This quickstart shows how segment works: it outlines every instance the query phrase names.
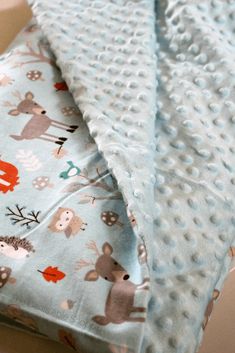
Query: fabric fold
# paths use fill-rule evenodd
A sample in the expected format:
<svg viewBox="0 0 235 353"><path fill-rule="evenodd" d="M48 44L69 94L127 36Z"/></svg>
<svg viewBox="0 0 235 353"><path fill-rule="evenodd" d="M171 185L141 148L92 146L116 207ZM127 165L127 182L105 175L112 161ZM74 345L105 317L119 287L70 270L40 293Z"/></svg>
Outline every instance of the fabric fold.
<svg viewBox="0 0 235 353"><path fill-rule="evenodd" d="M91 136L95 139L98 148L106 160L109 169L117 180L118 186L122 191L130 212L134 214L137 220L136 230L138 235L145 244L150 255L148 259L151 263L151 245L153 237L154 173L154 158L155 142L154 129L156 110L156 57L155 53L156 41L154 28L155 18L153 1L78 1L52 2L44 1L34 2L34 11L55 55L63 76L88 126Z"/></svg>

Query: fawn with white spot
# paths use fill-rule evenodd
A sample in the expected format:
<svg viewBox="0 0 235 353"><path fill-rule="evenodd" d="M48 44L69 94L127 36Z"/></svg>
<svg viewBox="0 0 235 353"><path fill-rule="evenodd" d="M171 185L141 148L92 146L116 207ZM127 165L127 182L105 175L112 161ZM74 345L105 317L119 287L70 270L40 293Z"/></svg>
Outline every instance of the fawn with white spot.
<svg viewBox="0 0 235 353"><path fill-rule="evenodd" d="M133 313L145 313L147 308L134 306L135 291L140 290L149 290L149 278L145 278L141 284L137 285L129 280L130 276L127 272L111 255L113 252L112 246L107 242L104 243L102 247L102 254L100 254L95 242L91 241L87 246L91 250L95 251L98 258L95 263L82 260L78 262L77 270L87 266L94 265L95 269L90 270L85 276L85 281L96 281L100 277L108 281L113 283L106 300L105 309L105 316L97 315L92 318L98 325L106 325L110 323L119 324L126 322L137 322L141 323L145 321L145 317L130 316Z"/></svg>
<svg viewBox="0 0 235 353"><path fill-rule="evenodd" d="M72 133L79 127L76 125L69 125L56 120L50 118L46 115L46 111L43 107L33 100L34 96L32 92L26 92L24 99L19 92L15 92L14 94L20 101L17 107L9 111L8 114L12 116L17 116L22 113L23 114L28 114L32 115L31 119L26 124L20 134L21 135L9 135L14 139L18 141L23 140L27 140L38 139L47 141L55 143L62 146L67 139L68 138L63 137L59 137L55 135L48 133L47 130L51 127L63 130ZM9 102L5 102L5 106L15 106Z"/></svg>

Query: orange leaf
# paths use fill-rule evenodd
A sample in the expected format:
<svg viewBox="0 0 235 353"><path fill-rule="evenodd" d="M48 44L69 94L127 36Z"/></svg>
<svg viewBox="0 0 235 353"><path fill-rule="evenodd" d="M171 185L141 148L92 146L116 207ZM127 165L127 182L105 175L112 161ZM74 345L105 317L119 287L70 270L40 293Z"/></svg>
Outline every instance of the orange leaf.
<svg viewBox="0 0 235 353"><path fill-rule="evenodd" d="M63 279L66 276L65 273L62 272L58 270L58 267L54 267L50 266L42 271L38 270L43 276L46 281L51 282L57 283L57 281L59 281Z"/></svg>
<svg viewBox="0 0 235 353"><path fill-rule="evenodd" d="M76 342L74 338L71 333L67 332L63 330L59 330L58 333L60 341L66 345L70 347L76 351Z"/></svg>

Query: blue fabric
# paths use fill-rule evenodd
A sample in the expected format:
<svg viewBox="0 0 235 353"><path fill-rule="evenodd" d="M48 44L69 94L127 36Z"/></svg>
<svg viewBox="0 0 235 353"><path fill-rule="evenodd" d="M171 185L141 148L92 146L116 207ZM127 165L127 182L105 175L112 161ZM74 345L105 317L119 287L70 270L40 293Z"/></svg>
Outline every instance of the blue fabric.
<svg viewBox="0 0 235 353"><path fill-rule="evenodd" d="M5 245L13 245L9 235L17 237L16 243L21 246L21 257L28 248L29 258L17 260L13 248L2 251L3 265L11 269L0 293L2 313L12 319L17 309L18 321L53 338L85 352L99 352L194 353L197 349L210 314L211 303L217 298L230 265L231 249L234 239L234 89L234 56L233 23L235 6L232 1L221 2L214 0L204 3L192 1L112 1L53 1L34 1L33 9L43 34L30 33L32 43L24 42L11 52L11 59L4 57L5 77L10 77L13 69L11 62L19 58L24 71L14 69L14 83L5 78L2 93L4 101L12 102L12 91L17 99L36 102L41 106L31 107L30 114L47 115L57 121L50 126L53 141L18 138L26 122L13 124L23 113L27 119L27 110L21 105L11 109L5 104L1 143L3 148L10 137L12 145L7 149L5 159L19 170L20 183L15 185L14 190L3 194L2 233L9 237L0 239ZM27 212L16 208L16 203L42 212L38 215L39 224L30 224L31 229L20 228L5 221L15 217L5 212ZM13 273L16 279L14 292L11 287ZM58 122L69 125L64 129ZM54 61L62 72L62 79ZM74 99L66 92L67 86ZM29 319L35 320L36 328ZM57 143L53 150L52 143Z"/></svg>

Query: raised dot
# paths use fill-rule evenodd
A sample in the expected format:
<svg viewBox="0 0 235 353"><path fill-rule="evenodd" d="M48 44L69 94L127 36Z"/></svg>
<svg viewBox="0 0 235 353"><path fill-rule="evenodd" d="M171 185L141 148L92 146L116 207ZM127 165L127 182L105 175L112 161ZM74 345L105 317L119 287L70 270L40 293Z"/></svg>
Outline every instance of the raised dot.
<svg viewBox="0 0 235 353"><path fill-rule="evenodd" d="M225 234L219 234L219 239L223 242L225 242L227 237L226 236Z"/></svg>
<svg viewBox="0 0 235 353"><path fill-rule="evenodd" d="M210 206L215 206L215 201L214 197L210 196L207 195L205 198L206 203Z"/></svg>
<svg viewBox="0 0 235 353"><path fill-rule="evenodd" d="M202 135L201 137L199 134L193 134L191 135L192 141L193 143L197 145L201 144L203 141Z"/></svg>
<svg viewBox="0 0 235 353"><path fill-rule="evenodd" d="M170 246L174 246L175 244L175 243L171 237L167 235L166 234L163 238L163 241L166 245Z"/></svg>
<svg viewBox="0 0 235 353"><path fill-rule="evenodd" d="M213 112L215 113L219 113L220 111L220 106L218 104L214 103L210 103L209 105L209 109Z"/></svg>
<svg viewBox="0 0 235 353"><path fill-rule="evenodd" d="M198 169L195 167L188 167L186 170L188 174L192 175L194 177L198 177L200 173Z"/></svg>
<svg viewBox="0 0 235 353"><path fill-rule="evenodd" d="M177 301L179 298L179 294L175 291L173 291L169 293L169 296L172 300Z"/></svg>
<svg viewBox="0 0 235 353"><path fill-rule="evenodd" d="M214 173L218 171L218 168L216 164L212 163L208 163L207 165L207 169L211 171L211 172L215 172Z"/></svg>
<svg viewBox="0 0 235 353"><path fill-rule="evenodd" d="M159 186L158 189L160 193L166 195L166 196L170 196L172 193L172 191L170 187L166 186Z"/></svg>
<svg viewBox="0 0 235 353"><path fill-rule="evenodd" d="M214 181L214 185L215 185L217 189L222 190L224 189L224 182L223 184L222 180L217 179Z"/></svg>
<svg viewBox="0 0 235 353"><path fill-rule="evenodd" d="M166 279L164 278L156 278L155 281L156 283L163 286L166 285Z"/></svg>
<svg viewBox="0 0 235 353"><path fill-rule="evenodd" d="M192 235L189 233L185 233L184 236L185 240L189 241L193 241L194 240Z"/></svg>
<svg viewBox="0 0 235 353"><path fill-rule="evenodd" d="M222 87L220 88L219 88L218 92L222 97L226 97L229 96L230 92L230 90L226 87Z"/></svg>
<svg viewBox="0 0 235 353"><path fill-rule="evenodd" d="M206 84L205 80L203 78L197 77L194 79L195 84L201 88L205 88Z"/></svg>
<svg viewBox="0 0 235 353"><path fill-rule="evenodd" d="M174 256L172 260L173 264L178 268L182 268L183 267L183 263L179 257L178 256Z"/></svg>
<svg viewBox="0 0 235 353"><path fill-rule="evenodd" d="M181 150L185 148L185 143L183 141L177 140L172 142L171 141L170 145L177 149Z"/></svg>
<svg viewBox="0 0 235 353"><path fill-rule="evenodd" d="M169 318L164 316L159 318L155 321L155 322L157 326L161 329L167 330L171 329L173 323L171 318Z"/></svg>
<svg viewBox="0 0 235 353"><path fill-rule="evenodd" d="M208 159L211 155L210 151L205 149L199 149L201 150L196 150L196 153L200 156L206 159Z"/></svg>
<svg viewBox="0 0 235 353"><path fill-rule="evenodd" d="M181 183L180 185L179 183L179 188L185 193L187 194L192 192L192 187L187 183Z"/></svg>
<svg viewBox="0 0 235 353"><path fill-rule="evenodd" d="M202 227L202 225L203 225L201 221L198 217L194 217L193 220L193 221L198 227Z"/></svg>
<svg viewBox="0 0 235 353"><path fill-rule="evenodd" d="M175 277L177 278L177 280L181 282L187 282L187 276L185 275L179 275Z"/></svg>
<svg viewBox="0 0 235 353"><path fill-rule="evenodd" d="M200 254L198 253L194 253L191 257L192 261L196 263L201 263L201 261Z"/></svg>
<svg viewBox="0 0 235 353"><path fill-rule="evenodd" d="M195 298L199 298L200 294L197 288L193 288L191 292L192 294Z"/></svg>
<svg viewBox="0 0 235 353"><path fill-rule="evenodd" d="M176 216L174 219L175 223L181 226L181 227L185 226L185 222L181 216Z"/></svg>
<svg viewBox="0 0 235 353"><path fill-rule="evenodd" d="M168 200L167 203L170 208L178 209L180 206L180 205L179 201L175 199L170 199L172 200Z"/></svg>
<svg viewBox="0 0 235 353"><path fill-rule="evenodd" d="M178 344L177 338L175 337L170 337L168 341L169 345L170 346L175 349L177 348Z"/></svg>
<svg viewBox="0 0 235 353"><path fill-rule="evenodd" d="M210 219L211 223L216 224L214 225L219 225L221 222L218 216L219 215L213 214L215 215L210 216Z"/></svg>
<svg viewBox="0 0 235 353"><path fill-rule="evenodd" d="M191 317L191 315L189 311L185 310L182 312L182 314L186 319L190 319Z"/></svg>

